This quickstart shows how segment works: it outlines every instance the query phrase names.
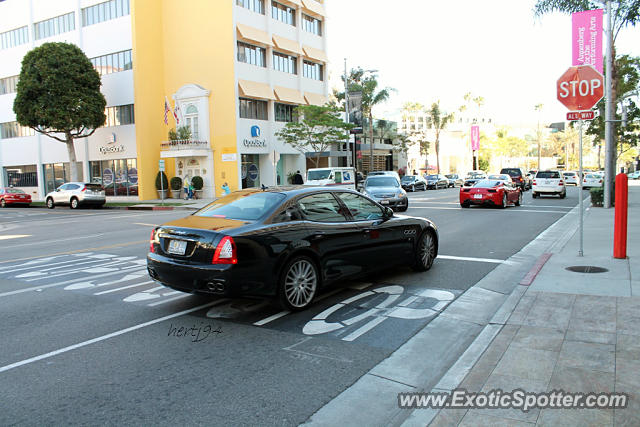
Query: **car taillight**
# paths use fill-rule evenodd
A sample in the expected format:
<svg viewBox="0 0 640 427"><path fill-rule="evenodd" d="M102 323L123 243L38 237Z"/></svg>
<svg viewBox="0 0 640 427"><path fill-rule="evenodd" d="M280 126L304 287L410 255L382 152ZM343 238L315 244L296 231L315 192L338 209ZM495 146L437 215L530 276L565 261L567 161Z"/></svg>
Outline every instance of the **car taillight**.
<svg viewBox="0 0 640 427"><path fill-rule="evenodd" d="M534 185L536 185L536 180L534 179L532 183Z"/></svg>
<svg viewBox="0 0 640 427"><path fill-rule="evenodd" d="M559 185L562 186L564 184L562 180L560 182L559 180Z"/></svg>
<svg viewBox="0 0 640 427"><path fill-rule="evenodd" d="M603 181L604 180L599 180L599 183L602 183Z"/></svg>
<svg viewBox="0 0 640 427"><path fill-rule="evenodd" d="M232 237L226 236L218 243L212 260L212 264L237 264L237 251L235 243Z"/></svg>
<svg viewBox="0 0 640 427"><path fill-rule="evenodd" d="M150 237L150 245L149 249L150 253L155 253L154 243L155 239L155 229L152 229Z"/></svg>
<svg viewBox="0 0 640 427"><path fill-rule="evenodd" d="M86 191L86 187L83 187L81 191L83 192Z"/></svg>
<svg viewBox="0 0 640 427"><path fill-rule="evenodd" d="M586 183L587 182L586 178L582 181Z"/></svg>

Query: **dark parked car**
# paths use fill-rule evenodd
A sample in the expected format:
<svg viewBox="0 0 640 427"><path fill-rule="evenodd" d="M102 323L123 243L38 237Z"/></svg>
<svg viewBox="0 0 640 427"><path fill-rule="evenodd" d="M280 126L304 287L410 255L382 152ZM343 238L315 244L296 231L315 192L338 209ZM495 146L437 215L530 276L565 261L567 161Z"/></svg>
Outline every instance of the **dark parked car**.
<svg viewBox="0 0 640 427"><path fill-rule="evenodd" d="M320 289L332 283L396 265L409 265L419 271L428 270L438 254L438 235L435 225L428 219L394 215L393 211L352 190L326 188L274 187L263 190L255 189L241 190L219 199L191 215L157 227L152 231L147 264L150 276L161 284L180 291L209 295L251 295L275 297L286 310L302 310L310 305Z"/></svg>
<svg viewBox="0 0 640 427"><path fill-rule="evenodd" d="M463 179L457 174L448 174L444 176L449 180L449 187L453 187L454 188L457 186L463 187L464 183Z"/></svg>
<svg viewBox="0 0 640 427"><path fill-rule="evenodd" d="M499 174L506 174L510 175L514 184L519 187L522 191L526 191L528 188L525 176L520 168L502 168Z"/></svg>
<svg viewBox="0 0 640 427"><path fill-rule="evenodd" d="M436 174L426 176L427 186L430 189L449 188L449 181L444 175Z"/></svg>
<svg viewBox="0 0 640 427"><path fill-rule="evenodd" d="M474 171L470 171L465 178L463 186L472 186L477 182L483 179L487 179L487 175L484 171L478 170Z"/></svg>
<svg viewBox="0 0 640 427"><path fill-rule="evenodd" d="M417 190L423 190L423 191L427 189L427 184L425 180L421 176L417 175L404 175L401 180L401 184L403 189L414 192Z"/></svg>

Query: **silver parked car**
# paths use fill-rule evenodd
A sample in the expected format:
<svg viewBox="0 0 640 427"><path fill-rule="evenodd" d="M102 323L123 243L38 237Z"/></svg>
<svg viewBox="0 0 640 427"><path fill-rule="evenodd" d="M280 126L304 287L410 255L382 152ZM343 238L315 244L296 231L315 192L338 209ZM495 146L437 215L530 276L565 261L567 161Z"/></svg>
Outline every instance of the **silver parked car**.
<svg viewBox="0 0 640 427"><path fill-rule="evenodd" d="M104 189L100 184L96 184L79 182L70 182L62 185L55 190L47 194L45 197L46 204L49 209L53 209L57 205L69 205L71 209L76 209L82 205L91 205L97 207L102 207L106 202L106 198Z"/></svg>

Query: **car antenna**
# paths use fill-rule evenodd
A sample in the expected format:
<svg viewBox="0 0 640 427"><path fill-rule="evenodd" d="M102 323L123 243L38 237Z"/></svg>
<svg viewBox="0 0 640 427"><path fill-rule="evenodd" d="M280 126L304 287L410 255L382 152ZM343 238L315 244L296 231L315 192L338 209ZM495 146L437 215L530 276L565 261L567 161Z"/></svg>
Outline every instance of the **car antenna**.
<svg viewBox="0 0 640 427"><path fill-rule="evenodd" d="M263 192L264 191L269 188L263 184L261 184L261 188Z"/></svg>

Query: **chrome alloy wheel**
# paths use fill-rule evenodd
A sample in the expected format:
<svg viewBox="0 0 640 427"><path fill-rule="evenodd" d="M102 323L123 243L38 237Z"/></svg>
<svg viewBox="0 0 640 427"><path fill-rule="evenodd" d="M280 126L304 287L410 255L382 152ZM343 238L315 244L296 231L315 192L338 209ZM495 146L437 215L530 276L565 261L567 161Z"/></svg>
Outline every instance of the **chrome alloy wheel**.
<svg viewBox="0 0 640 427"><path fill-rule="evenodd" d="M316 292L318 281L316 270L312 262L306 259L302 258L291 264L286 274L284 282L284 291L287 302L292 306L296 308L302 308L310 304Z"/></svg>
<svg viewBox="0 0 640 427"><path fill-rule="evenodd" d="M421 263L421 267L425 270L430 269L433 263L435 256L435 245L433 237L430 232L425 232L422 236L419 247L419 259Z"/></svg>

